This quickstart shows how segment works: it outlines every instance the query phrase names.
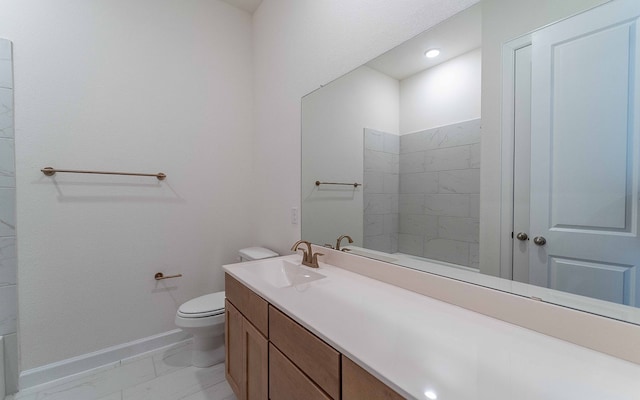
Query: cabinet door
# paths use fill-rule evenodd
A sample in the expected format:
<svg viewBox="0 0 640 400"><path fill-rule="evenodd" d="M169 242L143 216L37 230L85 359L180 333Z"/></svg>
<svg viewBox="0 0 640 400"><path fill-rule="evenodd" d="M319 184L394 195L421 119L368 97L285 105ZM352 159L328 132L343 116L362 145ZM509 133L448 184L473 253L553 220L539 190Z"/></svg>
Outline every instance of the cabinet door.
<svg viewBox="0 0 640 400"><path fill-rule="evenodd" d="M271 400L332 400L330 398L274 346L269 343L269 367L270 373L269 377L270 383L269 387Z"/></svg>
<svg viewBox="0 0 640 400"><path fill-rule="evenodd" d="M234 392L239 399L243 399L242 389L245 378L244 374L243 325L243 316L229 301L225 301L225 350L226 354L225 371L226 379Z"/></svg>
<svg viewBox="0 0 640 400"><path fill-rule="evenodd" d="M340 353L280 311L270 305L269 310L269 323L270 341L308 377L332 398L339 399L340 393Z"/></svg>
<svg viewBox="0 0 640 400"><path fill-rule="evenodd" d="M342 400L402 400L405 399L379 380L356 364L348 358L343 355L342 358Z"/></svg>
<svg viewBox="0 0 640 400"><path fill-rule="evenodd" d="M256 328L245 319L243 322L243 333L246 368L246 379L244 387L246 395L243 400L268 400L268 341Z"/></svg>

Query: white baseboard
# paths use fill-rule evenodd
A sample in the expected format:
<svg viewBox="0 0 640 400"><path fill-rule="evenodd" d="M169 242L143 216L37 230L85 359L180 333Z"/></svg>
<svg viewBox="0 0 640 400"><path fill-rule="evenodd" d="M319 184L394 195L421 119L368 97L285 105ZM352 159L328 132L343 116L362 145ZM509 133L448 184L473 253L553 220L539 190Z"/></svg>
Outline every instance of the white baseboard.
<svg viewBox="0 0 640 400"><path fill-rule="evenodd" d="M21 390L55 380L110 364L143 353L183 341L190 336L179 328L171 331L130 342L114 346L94 352L75 357L28 370L22 371L19 378L19 386Z"/></svg>

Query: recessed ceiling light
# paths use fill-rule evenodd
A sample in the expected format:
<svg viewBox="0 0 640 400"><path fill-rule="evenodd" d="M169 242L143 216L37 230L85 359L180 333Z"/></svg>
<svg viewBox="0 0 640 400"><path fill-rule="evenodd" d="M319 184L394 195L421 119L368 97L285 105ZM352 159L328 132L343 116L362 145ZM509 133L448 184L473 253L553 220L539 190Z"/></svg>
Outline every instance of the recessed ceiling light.
<svg viewBox="0 0 640 400"><path fill-rule="evenodd" d="M425 52L425 56L428 58L433 58L437 57L440 53L440 50L438 49L430 49Z"/></svg>
<svg viewBox="0 0 640 400"><path fill-rule="evenodd" d="M436 400L437 398L437 396L435 392L431 391L427 391L424 393L427 398L431 400Z"/></svg>

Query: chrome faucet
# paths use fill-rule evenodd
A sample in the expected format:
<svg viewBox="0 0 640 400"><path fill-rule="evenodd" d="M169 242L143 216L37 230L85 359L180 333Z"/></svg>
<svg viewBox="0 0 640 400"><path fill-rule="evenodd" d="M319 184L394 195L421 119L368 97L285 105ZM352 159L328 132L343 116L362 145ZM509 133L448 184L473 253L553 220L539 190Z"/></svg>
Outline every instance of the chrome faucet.
<svg viewBox="0 0 640 400"><path fill-rule="evenodd" d="M348 243L353 243L353 239L348 235L341 235L337 240L335 249L337 250L345 251L349 251L349 249L343 249L341 250L340 246L343 239L346 238L348 239Z"/></svg>
<svg viewBox="0 0 640 400"><path fill-rule="evenodd" d="M313 268L319 268L318 260L318 256L322 256L325 254L319 253L314 254L312 250L311 243L303 240L299 240L292 246L291 250L294 251L300 250L298 248L301 244L305 244L307 247L307 249L302 248L303 254L302 265L304 265Z"/></svg>

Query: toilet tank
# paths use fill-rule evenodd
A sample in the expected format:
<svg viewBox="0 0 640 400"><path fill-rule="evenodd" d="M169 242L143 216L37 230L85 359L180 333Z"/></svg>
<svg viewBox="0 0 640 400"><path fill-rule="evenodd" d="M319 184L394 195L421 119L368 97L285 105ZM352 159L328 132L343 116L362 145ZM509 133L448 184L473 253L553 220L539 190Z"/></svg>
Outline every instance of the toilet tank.
<svg viewBox="0 0 640 400"><path fill-rule="evenodd" d="M241 263L245 261L257 260L275 257L279 256L279 254L269 249L262 247L249 247L251 248L246 248L239 250L239 255Z"/></svg>

